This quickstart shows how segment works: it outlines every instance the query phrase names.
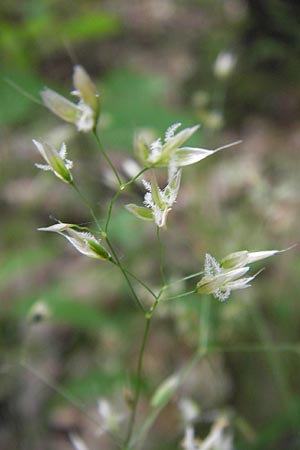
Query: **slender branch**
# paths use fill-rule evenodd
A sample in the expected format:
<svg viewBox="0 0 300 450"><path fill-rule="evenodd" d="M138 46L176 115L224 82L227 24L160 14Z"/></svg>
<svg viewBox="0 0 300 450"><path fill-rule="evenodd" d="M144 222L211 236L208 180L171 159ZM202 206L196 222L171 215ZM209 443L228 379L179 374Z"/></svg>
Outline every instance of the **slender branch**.
<svg viewBox="0 0 300 450"><path fill-rule="evenodd" d="M288 343L284 343L276 345L266 345L248 344L244 344L236 346L229 347L225 347L217 345L208 345L208 352L222 352L229 353L233 352L250 353L252 352L257 353L269 352L276 353L286 353L288 352L293 353L300 354L300 343L296 344Z"/></svg>
<svg viewBox="0 0 300 450"><path fill-rule="evenodd" d="M170 285L173 284L184 281L194 278L203 274L204 274L204 271L200 271L200 272L195 273L180 279L175 281L171 283L170 284Z"/></svg>
<svg viewBox="0 0 300 450"><path fill-rule="evenodd" d="M200 333L199 334L199 348L201 352L206 353L208 348L209 342L210 323L211 301L208 296L205 296L202 301L201 304L201 311L199 329Z"/></svg>
<svg viewBox="0 0 300 450"><path fill-rule="evenodd" d="M106 221L105 226L105 231L107 234L111 217L113 205L120 195L122 191L120 188L112 198L109 205Z"/></svg>
<svg viewBox="0 0 300 450"><path fill-rule="evenodd" d="M150 327L151 317L146 315L146 321L144 333L139 353L137 369L136 376L136 388L134 400L133 402L131 414L128 427L127 433L124 444L125 448L128 444L131 438L133 431L137 410L140 395L141 387L141 378L142 372L143 358L147 341L148 336Z"/></svg>
<svg viewBox="0 0 300 450"><path fill-rule="evenodd" d="M142 304L137 295L133 287L128 275L126 271L123 267L106 233L102 229L92 207L90 206L89 202L78 187L76 183L72 181L71 185L79 195L83 202L88 207L98 229L101 233L107 244L115 260L116 261L111 261L117 265L123 274L125 278L131 292L139 308L145 313L145 309Z"/></svg>
<svg viewBox="0 0 300 450"><path fill-rule="evenodd" d="M73 179L72 182L69 184L73 187L76 192L80 197L83 202L87 207L89 209L90 213L94 220L95 224L100 232L102 233L102 231L103 231L101 227L94 211L92 207L89 202L89 201L79 188Z"/></svg>
<svg viewBox="0 0 300 450"><path fill-rule="evenodd" d="M152 410L134 437L131 442L129 442L126 450L130 450L137 449L137 442L141 441L139 446L141 445L147 434L149 430L153 425L157 418L161 412L167 405L170 401L173 395L170 395L159 407ZM178 388L183 384L188 376L192 370L196 365L198 363L206 356L206 352L198 350L195 354L191 359L187 365L181 372L179 375L179 379L177 387Z"/></svg>
<svg viewBox="0 0 300 450"><path fill-rule="evenodd" d="M105 239L108 246L112 253L113 257L114 257L117 264L117 265L123 274L127 282L129 288L139 308L145 313L146 311L144 307L138 297L134 289L125 269L123 267L120 261L118 256L115 251L108 237L106 236L105 235Z"/></svg>
<svg viewBox="0 0 300 450"><path fill-rule="evenodd" d="M150 168L146 166L144 167L132 178L127 182L122 185L123 190L124 189L128 186L132 184L134 182L145 172L150 169Z"/></svg>
<svg viewBox="0 0 300 450"><path fill-rule="evenodd" d="M163 262L163 247L160 234L160 229L161 228L157 227L157 238L159 246L159 263L160 271L163 287L166 286L166 279L164 271Z"/></svg>
<svg viewBox="0 0 300 450"><path fill-rule="evenodd" d="M42 102L27 91L23 88L10 79L4 77L3 80L6 83L11 87L28 99L33 102L41 106L45 106Z"/></svg>
<svg viewBox="0 0 300 450"><path fill-rule="evenodd" d="M47 378L30 365L29 365L27 361L23 359L19 364L22 367L28 371L43 383L63 398L84 415L89 420L101 430L107 434L114 442L120 449L121 447L120 442L114 434L108 429L103 427L99 420L89 413L88 413L86 409L86 405L76 399L70 394L66 392L60 387L54 384Z"/></svg>
<svg viewBox="0 0 300 450"><path fill-rule="evenodd" d="M183 293L175 296L163 298L162 297L161 301L166 301L178 299L195 293L196 292L194 288L193 290L186 292Z"/></svg>
<svg viewBox="0 0 300 450"><path fill-rule="evenodd" d="M287 379L284 368L282 365L278 354L271 352L266 354L269 361L270 367L274 375L279 390L286 408L288 409L291 399L291 395ZM272 346L272 339L270 331L266 322L260 310L254 301L253 303L250 304L253 321L256 326L257 331L262 342L266 342L268 346Z"/></svg>
<svg viewBox="0 0 300 450"><path fill-rule="evenodd" d="M106 161L110 167L114 174L118 182L119 186L122 186L122 181L116 169L106 152L101 142L96 130L95 131L94 129L93 134L96 140L98 147Z"/></svg>
<svg viewBox="0 0 300 450"><path fill-rule="evenodd" d="M135 275L130 271L125 268L124 267L124 271L131 277L147 290L152 296L155 300L158 297L150 287L144 282Z"/></svg>

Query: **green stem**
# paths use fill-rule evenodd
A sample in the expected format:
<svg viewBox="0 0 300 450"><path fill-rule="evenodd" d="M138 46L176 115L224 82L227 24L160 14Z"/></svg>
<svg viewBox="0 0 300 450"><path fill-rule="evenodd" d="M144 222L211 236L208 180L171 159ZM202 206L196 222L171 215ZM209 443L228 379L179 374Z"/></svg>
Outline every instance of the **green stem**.
<svg viewBox="0 0 300 450"><path fill-rule="evenodd" d="M87 411L86 405L80 402L71 395L58 386L53 384L52 382L30 365L28 363L26 360L22 360L19 364L23 368L25 369L33 375L39 380L63 398L74 407L79 411L88 419L101 430L102 429L114 442L120 449L121 447L120 442L114 434L110 430L104 429L102 425L99 420L89 413Z"/></svg>
<svg viewBox="0 0 300 450"><path fill-rule="evenodd" d="M271 369L277 382L278 389L281 393L282 399L285 404L287 411L291 402L291 397L289 387L286 380L286 376L280 360L278 354L271 352L267 354ZM251 303L252 311L251 309L253 320L256 325L257 330L259 335L262 342L267 342L267 346L272 347L272 340L269 329L264 319L260 310L255 303Z"/></svg>
<svg viewBox="0 0 300 450"><path fill-rule="evenodd" d="M208 347L209 352L223 352L228 353L232 352L251 353L251 352L256 353L268 352L279 353L291 352L292 353L300 354L300 344L283 343L278 345L266 345L248 344L229 347L225 347L216 345L212 345Z"/></svg>
<svg viewBox="0 0 300 450"><path fill-rule="evenodd" d="M106 161L110 167L114 174L118 182L119 186L122 186L122 181L117 171L109 157L106 152L101 142L96 130L95 131L94 129L93 134L96 140L98 147Z"/></svg>
<svg viewBox="0 0 300 450"><path fill-rule="evenodd" d="M151 320L155 310L160 300L160 297L163 291L162 288L158 295L155 299L153 304L149 310L145 315L146 321L145 329L141 346L139 354L137 370L136 379L137 384L134 401L132 406L132 410L128 428L127 435L125 441L125 449L130 442L133 431L137 410L138 403L140 395L141 383L141 375L143 362L143 358L144 354L150 326Z"/></svg>
<svg viewBox="0 0 300 450"><path fill-rule="evenodd" d="M70 183L75 190L78 194L86 206L88 207L98 229L101 233L107 244L115 260L116 261L111 261L116 265L117 265L123 274L125 278L129 288L139 308L145 313L145 308L144 308L135 291L125 269L123 267L110 241L106 233L102 229L92 207L90 206L89 202L86 198L82 193L74 181Z"/></svg>
<svg viewBox="0 0 300 450"><path fill-rule="evenodd" d="M200 327L199 343L199 347L200 351L206 353L208 348L209 342L210 323L211 301L208 296L206 296L202 299L201 306Z"/></svg>
<svg viewBox="0 0 300 450"><path fill-rule="evenodd" d="M136 175L127 182L122 185L122 189L124 189L128 186L130 185L138 179L142 174L148 170L149 170L149 167L146 166L140 170Z"/></svg>
<svg viewBox="0 0 300 450"><path fill-rule="evenodd" d="M149 430L153 425L161 411L165 408L172 398L171 394L159 407L150 412L149 416L146 419L143 424L134 437L131 442L128 442L128 446L126 450L130 450L137 449L137 443L141 440L140 445L142 444L142 440L144 440ZM182 370L179 376L178 388L184 383L187 377L192 370L195 366L204 357L206 353L202 351L197 351L185 368L186 369Z"/></svg>
<svg viewBox="0 0 300 450"><path fill-rule="evenodd" d="M146 311L144 307L138 297L134 289L125 269L123 267L108 237L106 236L105 235L105 239L108 246L111 251L114 258L115 258L116 264L119 268L123 274L127 282L129 288L136 302L136 303L143 313L147 312Z"/></svg>
<svg viewBox="0 0 300 450"><path fill-rule="evenodd" d="M154 299L157 299L157 296L151 288L145 283L130 271L125 268L124 267L125 272L142 286L151 294Z"/></svg>
<svg viewBox="0 0 300 450"><path fill-rule="evenodd" d="M195 289L187 292L185 292L184 293L174 296L170 297L162 298L162 301L166 301L173 300L187 296L195 293L196 291Z"/></svg>
<svg viewBox="0 0 300 450"><path fill-rule="evenodd" d="M111 217L112 211L113 206L116 201L122 192L123 191L129 186L138 178L139 178L141 174L148 170L148 167L144 167L142 170L126 183L120 185L118 190L111 200L109 205L106 222L105 226L105 230L107 233Z"/></svg>
<svg viewBox="0 0 300 450"><path fill-rule="evenodd" d="M200 272L195 273L178 280L175 280L177 281L170 283L172 284L188 280L194 278L203 274L204 274L204 271L200 271Z"/></svg>
<svg viewBox="0 0 300 450"><path fill-rule="evenodd" d="M112 198L109 205L106 221L105 226L105 231L107 234L111 217L113 205L120 195L122 191L120 187L119 189L116 193Z"/></svg>
<svg viewBox="0 0 300 450"><path fill-rule="evenodd" d="M2 77L3 81L18 92L31 101L41 106L45 106L42 101L41 101L32 95L27 91L10 79L8 78Z"/></svg>
<svg viewBox="0 0 300 450"><path fill-rule="evenodd" d="M74 180L69 184L74 188L74 189L76 192L80 197L83 202L89 210L92 217L99 231L102 233L103 231L101 227L94 211L92 207L89 202L89 201L86 197L81 191L77 185Z"/></svg>
<svg viewBox="0 0 300 450"><path fill-rule="evenodd" d="M128 427L127 433L124 444L125 448L126 448L131 438L133 432L139 399L140 398L142 373L143 359L145 350L151 322L151 316L146 315L146 322L142 342L139 353L137 369L136 376L136 387L134 400L133 402L131 414Z"/></svg>
<svg viewBox="0 0 300 450"><path fill-rule="evenodd" d="M166 279L164 271L163 262L163 247L160 234L160 229L161 228L157 227L157 238L159 246L159 263L161 278L163 286L163 289L166 285Z"/></svg>

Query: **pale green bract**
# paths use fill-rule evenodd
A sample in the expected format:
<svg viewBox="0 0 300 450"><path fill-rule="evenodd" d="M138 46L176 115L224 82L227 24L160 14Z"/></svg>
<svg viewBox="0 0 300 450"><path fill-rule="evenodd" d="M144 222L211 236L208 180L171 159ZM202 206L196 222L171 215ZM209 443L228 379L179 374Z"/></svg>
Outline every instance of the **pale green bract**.
<svg viewBox="0 0 300 450"><path fill-rule="evenodd" d="M220 301L225 301L230 295L232 290L243 289L252 286L249 284L258 274L258 273L253 276L241 278L249 271L249 267L243 267L227 270L222 268L220 264L210 254L206 254L205 259L205 276L197 283L196 292L202 294L211 294Z"/></svg>
<svg viewBox="0 0 300 450"><path fill-rule="evenodd" d="M51 171L59 178L63 181L70 184L73 180L70 170L73 166L73 162L67 159L67 153L65 144L63 143L59 151L55 150L51 145L34 140L32 141L44 159L48 163L45 165L39 164L35 164L35 166L43 170L47 171Z"/></svg>
<svg viewBox="0 0 300 450"><path fill-rule="evenodd" d="M76 225L59 222L59 223L53 225L48 227L44 227L37 229L40 231L55 232L61 235L66 238L77 251L89 257L105 260L111 260L111 256L104 247L100 244L100 240L96 238L93 234L75 230Z"/></svg>
<svg viewBox="0 0 300 450"><path fill-rule="evenodd" d="M257 261L268 258L276 254L284 252L292 248L291 247L281 250L275 250L252 252L245 250L231 253L222 259L220 265L210 254L206 254L205 259L205 273L201 280L197 283L196 290L197 293L206 294L211 294L222 302L230 296L231 291L239 289L244 289L250 287L250 283L261 271L252 276L242 278L250 269L248 265Z"/></svg>
<svg viewBox="0 0 300 450"><path fill-rule="evenodd" d="M87 132L95 129L99 113L99 97L95 87L85 70L80 66L75 66L74 71L73 80L75 89L71 93L79 98L79 102L77 104L70 101L51 89L47 88L41 91L41 98L46 107L63 120L75 124L79 131Z"/></svg>
<svg viewBox="0 0 300 450"><path fill-rule="evenodd" d="M181 175L181 170L177 170L173 173L169 172L169 180L167 186L161 190L158 186L155 176L152 174L151 182L143 180L144 186L148 192L145 194L144 201L145 207L134 205L136 204L129 204L125 206L127 210L141 220L155 222L159 228L164 227L166 224L167 216L176 200L180 185Z"/></svg>
<svg viewBox="0 0 300 450"><path fill-rule="evenodd" d="M135 138L135 150L144 165L150 167L182 167L194 164L222 149L235 145L241 142L241 140L213 150L195 147L182 146L199 128L200 125L196 125L192 127L184 129L176 133L176 131L181 125L181 123L177 123L170 126L166 132L163 140L160 138L149 143L149 134L142 132L137 134Z"/></svg>
<svg viewBox="0 0 300 450"><path fill-rule="evenodd" d="M272 250L266 251L250 252L246 250L232 253L227 256L221 260L221 266L226 269L235 268L241 267L258 261L264 259L268 258L276 254L284 252L292 248L291 247L281 250Z"/></svg>

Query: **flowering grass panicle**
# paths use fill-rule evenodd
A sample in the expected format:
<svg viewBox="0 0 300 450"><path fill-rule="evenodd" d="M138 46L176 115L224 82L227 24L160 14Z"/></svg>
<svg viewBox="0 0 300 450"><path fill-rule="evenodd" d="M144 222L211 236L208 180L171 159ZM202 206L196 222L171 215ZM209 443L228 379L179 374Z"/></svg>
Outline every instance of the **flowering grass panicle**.
<svg viewBox="0 0 300 450"><path fill-rule="evenodd" d="M45 165L37 164L40 169L52 171L57 177L71 186L89 211L104 242L104 246L88 227L81 227L75 224L59 222L51 226L39 228L40 231L54 232L64 237L80 254L112 263L115 268L119 269L127 284L130 293L144 320L144 330L139 349L132 393L128 405L129 409L125 422L127 429L124 437L120 425L123 420L123 414L115 413L107 400L101 399L98 404L98 409L103 425L102 429L111 437L117 438L119 448L130 450L139 447L155 417L174 395L195 363L205 356L208 348L207 341L203 350L203 338L191 362L186 367L165 380L154 392L149 403L149 416L135 434L136 419L142 387L142 378L144 357L147 346L151 320L161 301L185 298L192 294L211 294L220 301L227 300L232 291L248 288L261 271L249 276L250 264L270 257L287 250L275 250L252 252L245 250L231 253L223 258L220 263L212 256L207 253L205 257L204 273L194 289L172 297L165 297L164 292L173 284L165 274L164 247L159 230L166 227L167 218L176 201L180 186L182 172L186 166L196 163L224 149L241 142L239 141L211 150L203 148L185 146L186 141L194 135L199 128L199 124L179 131L181 124L176 122L167 129L163 138L155 139L143 133L136 136L134 146L143 167L139 167L132 159L127 171L133 175L127 183L123 183L120 175L102 144L96 129L99 113L99 99L95 86L86 72L81 66L75 66L73 78L74 89L71 93L80 99L76 104L48 88L41 93L44 104L63 120L75 124L79 131L92 132L102 156L115 176L117 192L112 196L105 216L99 218L84 193L80 191L71 174L72 162L67 157L65 143L58 152L48 144L37 141L33 141L46 163ZM113 216L112 211L116 203L128 186L141 179L141 175L151 169L150 181L143 181L146 192L144 196L143 206L132 203L125 205L128 211L140 220L153 222L157 228L158 258L156 263L160 271L161 285L160 289L154 289L126 267L115 246L110 231L110 222ZM232 433L227 433L228 423L221 419L215 423L207 437L202 441L196 439L191 423L198 413L192 404L187 402L180 407L185 410L185 421L186 431L182 446L186 450L233 450ZM165 168L169 179L163 190L158 185L156 174L158 168ZM73 434L70 439L75 450L88 450L85 444L77 435ZM146 289L152 300L150 306L141 295L136 286ZM176 280L182 282L197 277L203 273L198 273ZM218 64L223 64L222 70L228 70L229 61L223 58Z"/></svg>

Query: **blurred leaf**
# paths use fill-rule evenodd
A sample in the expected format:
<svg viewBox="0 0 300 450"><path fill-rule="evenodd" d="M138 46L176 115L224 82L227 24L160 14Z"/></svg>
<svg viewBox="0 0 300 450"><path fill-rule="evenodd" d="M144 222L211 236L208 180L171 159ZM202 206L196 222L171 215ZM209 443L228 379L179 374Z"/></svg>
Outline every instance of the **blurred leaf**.
<svg viewBox="0 0 300 450"><path fill-rule="evenodd" d="M95 370L88 372L85 376L75 379L74 378L67 382L63 386L63 390L66 394L71 396L75 398L86 399L92 399L94 400L104 395L107 396L118 385L122 385L126 378L123 372L116 370L115 372L109 371L109 373L106 373L102 370Z"/></svg>
<svg viewBox="0 0 300 450"><path fill-rule="evenodd" d="M35 268L40 266L42 264L46 265L53 257L53 251L46 247L42 247L36 248L23 248L22 251L14 254L6 255L5 259L0 259L0 288L3 289L10 283L11 283L22 274L23 278L27 271L33 272Z"/></svg>
<svg viewBox="0 0 300 450"><path fill-rule="evenodd" d="M143 237L144 231L143 227L141 227L140 222L127 211L123 205L113 213L114 220L111 221L110 228L111 235L113 240L119 242L125 250L129 252L133 252L141 248L140 242ZM127 231L130 230L130 233Z"/></svg>
<svg viewBox="0 0 300 450"><path fill-rule="evenodd" d="M106 13L102 12L101 14L93 12L85 15L80 15L66 22L62 26L62 34L64 37L73 41L81 41L85 39L100 37L104 37L111 36L117 33L121 29L121 24L119 20L116 16Z"/></svg>
<svg viewBox="0 0 300 450"><path fill-rule="evenodd" d="M117 329L122 325L119 323L125 320L124 314L120 313L114 313L113 317L106 313L96 308L90 304L71 300L65 291L63 286L56 284L54 288L52 283L49 285L44 287L42 292L32 294L27 298L21 297L12 307L12 314L25 319L31 309L36 302L43 301L48 307L50 320L59 321L74 327L84 329L93 329L97 330L105 328L115 328Z"/></svg>
<svg viewBox="0 0 300 450"><path fill-rule="evenodd" d="M19 86L20 91L24 91L35 98L37 94L43 85L33 72L25 71L19 71L15 69L7 70L1 72L0 81L0 95L1 99L0 106L0 122L4 125L12 125L28 118L29 114L36 106L32 100L21 93L17 92ZM15 88L8 83L16 84L16 88Z"/></svg>
<svg viewBox="0 0 300 450"><path fill-rule="evenodd" d="M56 297L48 301L49 307L53 318L57 319L74 326L87 329L92 328L98 329L103 326L116 327L116 321L115 321L107 315L97 310L92 306L88 304L84 303L77 302L63 298Z"/></svg>
<svg viewBox="0 0 300 450"><path fill-rule="evenodd" d="M189 115L182 112L171 111L164 102L166 101L168 92L168 80L162 77L131 72L124 70L120 70L112 73L104 82L103 103L103 110L105 113L108 124L104 126L101 132L105 140L109 141L109 145L114 145L122 148L127 147L132 147L134 132L137 128L148 128L150 127L162 135L170 125L177 122L182 122L184 127L191 124L191 119Z"/></svg>
<svg viewBox="0 0 300 450"><path fill-rule="evenodd" d="M154 408L158 408L167 403L174 394L178 388L180 381L180 379L179 374L173 374L173 375L164 380L158 387L154 393L151 400L151 406Z"/></svg>

